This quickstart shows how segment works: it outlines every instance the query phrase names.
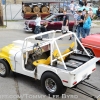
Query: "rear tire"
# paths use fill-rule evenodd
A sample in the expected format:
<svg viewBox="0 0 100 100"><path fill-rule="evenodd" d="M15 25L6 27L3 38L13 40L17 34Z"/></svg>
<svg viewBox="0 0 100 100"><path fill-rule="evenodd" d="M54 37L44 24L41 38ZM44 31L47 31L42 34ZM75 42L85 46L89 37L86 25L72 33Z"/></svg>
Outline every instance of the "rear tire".
<svg viewBox="0 0 100 100"><path fill-rule="evenodd" d="M64 87L61 81L57 75L51 72L47 72L44 74L43 75L41 79L41 84L43 89L45 93L51 97L55 97L57 95L61 96L63 92L64 94L66 90L66 87Z"/></svg>
<svg viewBox="0 0 100 100"><path fill-rule="evenodd" d="M9 65L6 63L6 61L0 59L0 75L1 77L5 77L9 75L10 71Z"/></svg>
<svg viewBox="0 0 100 100"><path fill-rule="evenodd" d="M92 50L88 48L86 48L87 52L92 56L94 56L94 54Z"/></svg>

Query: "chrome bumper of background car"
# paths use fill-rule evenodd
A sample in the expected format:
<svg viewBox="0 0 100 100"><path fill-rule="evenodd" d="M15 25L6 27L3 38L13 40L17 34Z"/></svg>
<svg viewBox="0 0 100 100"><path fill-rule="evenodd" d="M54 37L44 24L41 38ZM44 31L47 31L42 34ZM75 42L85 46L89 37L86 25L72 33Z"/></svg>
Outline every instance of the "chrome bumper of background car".
<svg viewBox="0 0 100 100"><path fill-rule="evenodd" d="M32 28L27 27L27 25L25 25L24 30L26 32L32 32Z"/></svg>

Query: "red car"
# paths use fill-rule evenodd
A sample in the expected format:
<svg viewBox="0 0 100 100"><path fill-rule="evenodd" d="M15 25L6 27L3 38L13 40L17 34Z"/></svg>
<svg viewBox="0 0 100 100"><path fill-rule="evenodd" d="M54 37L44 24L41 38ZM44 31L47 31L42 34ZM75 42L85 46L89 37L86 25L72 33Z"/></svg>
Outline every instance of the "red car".
<svg viewBox="0 0 100 100"><path fill-rule="evenodd" d="M48 23L47 30L61 30L63 19L64 14L62 13L58 13L56 14L51 14L43 19L41 21L41 25L45 22L47 22ZM34 32L35 24L34 20L29 20L25 22L25 26L24 30L27 32L32 31ZM72 31L73 27L75 22L74 17L72 14L68 13L67 15L69 16L69 30Z"/></svg>
<svg viewBox="0 0 100 100"><path fill-rule="evenodd" d="M96 33L98 34L92 34L86 37L87 38L82 38L81 41L84 46L90 54L96 56L96 57L100 57L100 33Z"/></svg>

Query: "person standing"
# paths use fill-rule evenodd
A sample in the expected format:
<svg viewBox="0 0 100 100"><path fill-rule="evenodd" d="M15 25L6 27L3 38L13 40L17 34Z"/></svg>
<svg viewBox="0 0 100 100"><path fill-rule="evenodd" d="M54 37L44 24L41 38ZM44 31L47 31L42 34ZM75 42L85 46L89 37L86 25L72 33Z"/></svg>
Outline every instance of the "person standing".
<svg viewBox="0 0 100 100"><path fill-rule="evenodd" d="M75 6L73 1L72 0L70 6L69 4L70 10L72 13L73 15L74 13L74 8Z"/></svg>
<svg viewBox="0 0 100 100"><path fill-rule="evenodd" d="M83 0L84 6L87 6L87 0Z"/></svg>
<svg viewBox="0 0 100 100"><path fill-rule="evenodd" d="M64 34L68 32L69 31L68 27L69 21L69 16L67 15L67 11L64 10L63 13L64 14L63 19L62 27L61 31L62 29L62 34Z"/></svg>
<svg viewBox="0 0 100 100"><path fill-rule="evenodd" d="M86 13L86 9L83 9L82 15L84 16Z"/></svg>
<svg viewBox="0 0 100 100"><path fill-rule="evenodd" d="M82 10L78 11L78 15L79 15L77 19L77 36L80 40L80 36L83 37L84 37L83 34L83 26L84 16L82 15L82 11L80 11Z"/></svg>
<svg viewBox="0 0 100 100"><path fill-rule="evenodd" d="M98 7L98 10L96 12L97 17L100 18L100 7Z"/></svg>
<svg viewBox="0 0 100 100"><path fill-rule="evenodd" d="M67 11L65 9L63 12L64 16L63 17L62 29L60 30L62 30L62 34L66 34L69 30L69 26L68 28L69 24L69 16L67 15ZM73 39L72 38L72 37L71 35L69 40Z"/></svg>
<svg viewBox="0 0 100 100"><path fill-rule="evenodd" d="M73 27L73 32L76 32L77 26L77 21L79 14L78 16L78 11L75 11L74 17L75 21L75 23Z"/></svg>
<svg viewBox="0 0 100 100"><path fill-rule="evenodd" d="M90 16L91 20L92 20L94 16L92 8L89 8L88 15Z"/></svg>
<svg viewBox="0 0 100 100"><path fill-rule="evenodd" d="M90 31L91 23L91 19L87 11L84 18L83 29L83 34L84 38L89 35Z"/></svg>
<svg viewBox="0 0 100 100"><path fill-rule="evenodd" d="M79 0L79 4L80 6L84 6L83 0Z"/></svg>
<svg viewBox="0 0 100 100"><path fill-rule="evenodd" d="M96 15L100 20L100 7L99 5L97 12L96 11Z"/></svg>
<svg viewBox="0 0 100 100"><path fill-rule="evenodd" d="M80 8L79 4L76 4L74 8L74 11L78 11L79 7Z"/></svg>
<svg viewBox="0 0 100 100"><path fill-rule="evenodd" d="M35 34L39 34L40 32L41 23L40 25L41 19L41 14L39 13L38 12L37 17L35 20L35 28L34 32Z"/></svg>

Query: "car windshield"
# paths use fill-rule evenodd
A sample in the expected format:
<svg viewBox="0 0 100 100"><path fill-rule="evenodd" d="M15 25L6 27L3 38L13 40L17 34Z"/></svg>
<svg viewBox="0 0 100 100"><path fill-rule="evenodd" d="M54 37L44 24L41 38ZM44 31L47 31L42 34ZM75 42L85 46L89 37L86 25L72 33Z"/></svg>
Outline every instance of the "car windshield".
<svg viewBox="0 0 100 100"><path fill-rule="evenodd" d="M47 20L48 21L54 18L55 16L55 14L51 14L49 15L44 18L43 19L43 20ZM69 14L67 14L69 17L69 21L74 21L74 19L73 15ZM63 16L63 15L62 14L62 16Z"/></svg>
<svg viewBox="0 0 100 100"><path fill-rule="evenodd" d="M55 15L51 14L43 18L43 20L48 20L52 19Z"/></svg>

